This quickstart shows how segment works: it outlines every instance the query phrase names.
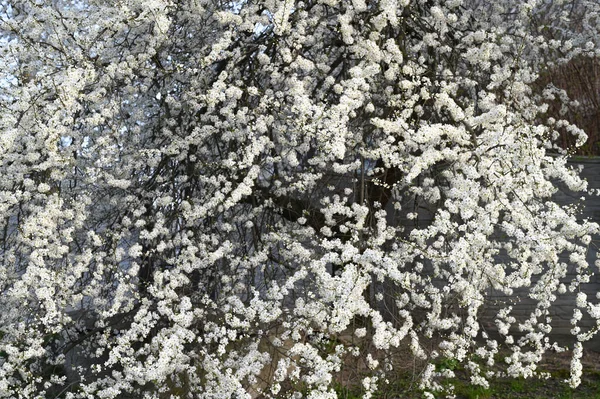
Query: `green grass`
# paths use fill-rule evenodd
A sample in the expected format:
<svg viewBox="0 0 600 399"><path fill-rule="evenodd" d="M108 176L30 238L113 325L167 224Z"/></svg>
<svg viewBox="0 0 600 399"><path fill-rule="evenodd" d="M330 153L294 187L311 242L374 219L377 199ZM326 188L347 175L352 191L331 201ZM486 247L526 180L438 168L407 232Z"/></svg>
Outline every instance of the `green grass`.
<svg viewBox="0 0 600 399"><path fill-rule="evenodd" d="M446 381L444 385L450 384L454 385L454 393L457 399L600 399L600 371L594 371L584 373L581 385L575 389L570 388L564 381L568 376L568 370L562 370L552 373L551 378L547 380L532 378L527 379L521 378L501 379L491 380L489 388L471 385L464 379L456 378ZM419 390L411 375L398 375L398 376L388 384L381 387L372 397L379 399L423 399L423 392ZM346 387L339 385L335 388L339 398L346 399L361 399L363 392L360 386ZM438 394L435 398L444 398L445 394Z"/></svg>
<svg viewBox="0 0 600 399"><path fill-rule="evenodd" d="M358 387L345 387L338 384L335 388L338 398L339 399L361 399L363 394L362 390Z"/></svg>

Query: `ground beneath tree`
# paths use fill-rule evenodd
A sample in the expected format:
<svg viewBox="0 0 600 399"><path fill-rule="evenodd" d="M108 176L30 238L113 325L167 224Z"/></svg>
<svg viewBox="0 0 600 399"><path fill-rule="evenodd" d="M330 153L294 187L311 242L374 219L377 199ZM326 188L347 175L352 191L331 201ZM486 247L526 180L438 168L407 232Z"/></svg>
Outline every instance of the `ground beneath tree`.
<svg viewBox="0 0 600 399"><path fill-rule="evenodd" d="M550 377L546 379L536 378L504 378L492 380L488 389L470 384L467 374L460 365L449 362L441 362L439 367L452 368L457 377L450 381L454 386L455 399L600 399L600 352L585 351L582 359L583 373L580 386L574 389L570 388L566 381L569 377L571 357L571 353L547 353L539 366L539 370L549 373ZM397 367L394 376L389 375L389 383L381 386L379 390L373 397L383 399L423 399L423 392L418 389L418 377L420 366L406 355L397 353ZM353 377L347 378L338 385L338 397L344 399L355 399L362 398L363 391L359 384L360 380L358 371ZM436 398L443 398L447 395L436 395Z"/></svg>

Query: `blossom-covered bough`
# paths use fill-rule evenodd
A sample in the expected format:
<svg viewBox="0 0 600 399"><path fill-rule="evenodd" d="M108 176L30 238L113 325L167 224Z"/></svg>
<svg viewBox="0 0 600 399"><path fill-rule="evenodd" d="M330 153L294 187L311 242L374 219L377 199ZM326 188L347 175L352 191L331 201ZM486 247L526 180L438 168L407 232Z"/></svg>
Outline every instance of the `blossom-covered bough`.
<svg viewBox="0 0 600 399"><path fill-rule="evenodd" d="M465 363L474 384L486 385L501 347L511 350L503 371L514 376L533 376L544 353L562 344L549 339L551 305L561 295L574 295L572 386L579 385L582 344L597 332L576 326L584 315L600 320L599 300L578 292L596 268L585 259L597 224L577 218L577 208L560 206L552 200L559 184L573 191L586 191L586 183L565 163L570 151L555 144L559 135L573 135L580 146L587 135L558 115L547 115L548 102L557 99L570 106L563 92L551 84L539 89L537 78L578 57L598 57L600 8L596 1L339 0L190 0L48 1L3 0L0 7L0 232L0 398L162 398L335 397L335 377L355 355L368 363L363 384L368 398L393 366L393 348L405 347L430 364L421 375L423 389L440 389L436 357ZM494 340L477 320L492 288L508 294L524 288L535 303L528 319L515 319L508 304L496 314Z"/></svg>

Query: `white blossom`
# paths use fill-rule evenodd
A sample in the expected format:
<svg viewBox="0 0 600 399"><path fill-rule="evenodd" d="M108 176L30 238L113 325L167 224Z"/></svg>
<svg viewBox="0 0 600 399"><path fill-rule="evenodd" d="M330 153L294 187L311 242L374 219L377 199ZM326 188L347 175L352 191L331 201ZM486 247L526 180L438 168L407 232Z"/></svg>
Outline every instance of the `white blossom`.
<svg viewBox="0 0 600 399"><path fill-rule="evenodd" d="M550 343L552 308L558 298L572 301L571 332L576 336L569 382L574 387L581 381L583 342L593 338L597 328L587 328L585 316L600 320L599 304L585 287L592 282L588 251L599 226L580 217L581 206L557 203L555 195L561 187L576 199L591 190L567 157L586 142L587 134L566 117L576 102L552 82L542 89L538 77L551 78L553 68L583 57L598 58L598 27L566 19L570 12L599 13L598 2L493 2L441 1L429 6L407 0L193 2L123 0L118 2L34 2L11 0L1 13L0 78L0 211L1 229L0 308L0 397L67 397L71 398L174 397L184 391L198 398L335 397L335 378L348 368L348 355L368 366L359 381L370 398L394 365L380 355L403 347L427 363L419 386L433 392L452 371L437 372L434 363L443 357L463 364L472 384L486 387L493 376L482 365L504 367L506 375L532 377ZM479 317L489 306L491 289L510 297L484 326ZM520 318L515 307L532 302L530 314ZM502 366L494 358L504 348L511 352ZM501 338L492 340L485 329L495 329ZM575 145L562 147L561 134ZM430 352L425 343L439 342Z"/></svg>

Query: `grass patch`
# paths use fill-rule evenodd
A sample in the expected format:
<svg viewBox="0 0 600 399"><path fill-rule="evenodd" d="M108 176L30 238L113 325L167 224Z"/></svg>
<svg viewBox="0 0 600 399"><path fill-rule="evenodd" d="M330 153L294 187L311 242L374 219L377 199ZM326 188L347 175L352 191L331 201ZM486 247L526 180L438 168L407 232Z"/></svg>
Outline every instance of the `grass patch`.
<svg viewBox="0 0 600 399"><path fill-rule="evenodd" d="M588 350L582 358L583 372L580 385L573 390L566 381L570 378L571 353L567 352L556 353L552 352L546 353L544 359L538 365L537 370L551 376L547 379L535 378L490 378L488 388L471 384L470 375L464 364L455 359L441 356L434 360L435 372L453 371L454 377L438 381L447 391L433 394L436 399L446 398L451 392L455 399L600 399L600 353ZM420 362L410 355L409 350L399 350L398 352L381 354L375 358L393 359L393 371L386 374L387 382L380 379L378 383L378 390L373 394L372 399L421 399L425 397L423 391L419 389L421 374L425 369L426 363ZM365 364L352 358L344 371L333 378L339 384L335 387L339 398L352 399L362 398L365 393L361 383L362 378L372 373ZM476 357L469 358L474 362L480 364L482 374L489 370L499 372L505 370L505 358L508 353L497 353L495 366L488 367L484 360Z"/></svg>
<svg viewBox="0 0 600 399"><path fill-rule="evenodd" d="M338 399L361 399L363 395L363 392L360 386L343 386L340 384L336 384L334 388L336 392Z"/></svg>
<svg viewBox="0 0 600 399"><path fill-rule="evenodd" d="M481 386L472 385L463 381L457 381L454 383L455 389L455 395L458 397L462 397L466 399L488 399L492 398L493 390L490 388L485 388Z"/></svg>
<svg viewBox="0 0 600 399"><path fill-rule="evenodd" d="M568 370L557 370L548 380L533 378L518 378L496 379L491 380L489 388L473 385L464 379L456 378L447 380L445 384L454 385L455 399L600 399L600 371L584 372L581 385L575 389L570 388L564 381L568 376ZM423 399L423 392L418 389L418 385L412 375L406 374L400 374L387 384L382 384L372 397L378 399ZM339 398L346 399L361 399L364 392L360 385L345 387L339 385L335 388ZM436 399L446 398L446 394L435 394Z"/></svg>

